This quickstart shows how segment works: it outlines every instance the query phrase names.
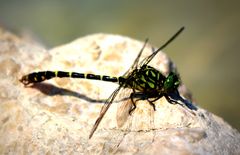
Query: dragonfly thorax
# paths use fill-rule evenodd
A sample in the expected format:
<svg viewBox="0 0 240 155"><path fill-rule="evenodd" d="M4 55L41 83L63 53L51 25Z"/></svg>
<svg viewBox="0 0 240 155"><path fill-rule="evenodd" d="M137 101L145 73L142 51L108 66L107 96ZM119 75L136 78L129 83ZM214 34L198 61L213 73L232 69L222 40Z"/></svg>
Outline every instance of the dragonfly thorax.
<svg viewBox="0 0 240 155"><path fill-rule="evenodd" d="M119 80L119 84L123 86L124 87L133 89L136 91L147 93L153 93L164 94L175 91L178 87L180 83L180 79L179 79L178 75L172 72L166 77L159 71L153 67L147 65L143 65L141 68L133 70L131 74L129 76L125 77L120 77Z"/></svg>
<svg viewBox="0 0 240 155"><path fill-rule="evenodd" d="M147 65L143 65L141 68L133 70L131 74L127 77L123 78L125 79L123 83L122 84L125 87L131 88L138 91L143 92L158 92L162 91L163 85L164 87L164 82L166 78L156 69L152 67ZM121 86L121 81L120 80L120 84Z"/></svg>

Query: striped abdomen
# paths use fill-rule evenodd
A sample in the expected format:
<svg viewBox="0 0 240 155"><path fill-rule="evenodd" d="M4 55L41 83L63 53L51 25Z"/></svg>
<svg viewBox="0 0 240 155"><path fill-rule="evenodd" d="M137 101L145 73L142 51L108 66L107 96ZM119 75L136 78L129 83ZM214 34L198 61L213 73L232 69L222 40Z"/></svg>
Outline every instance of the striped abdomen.
<svg viewBox="0 0 240 155"><path fill-rule="evenodd" d="M29 85L27 84L42 82L42 81L51 79L57 77L61 78L65 77L74 78L82 78L86 79L99 80L111 82L118 82L122 80L122 78L114 77L103 75L88 74L73 72L55 71L43 71L39 72L34 72L24 76L19 80L25 85Z"/></svg>

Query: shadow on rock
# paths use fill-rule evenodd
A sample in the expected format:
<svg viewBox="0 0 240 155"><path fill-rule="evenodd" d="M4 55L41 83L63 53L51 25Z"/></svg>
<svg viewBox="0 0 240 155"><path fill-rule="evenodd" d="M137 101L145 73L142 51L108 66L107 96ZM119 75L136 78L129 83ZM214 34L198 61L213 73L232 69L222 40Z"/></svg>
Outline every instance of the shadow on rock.
<svg viewBox="0 0 240 155"><path fill-rule="evenodd" d="M168 95L173 99L177 101L181 101L183 104L191 110L195 110L196 112L197 108L193 103L186 99L185 99L182 97L181 96L178 91L175 92Z"/></svg>

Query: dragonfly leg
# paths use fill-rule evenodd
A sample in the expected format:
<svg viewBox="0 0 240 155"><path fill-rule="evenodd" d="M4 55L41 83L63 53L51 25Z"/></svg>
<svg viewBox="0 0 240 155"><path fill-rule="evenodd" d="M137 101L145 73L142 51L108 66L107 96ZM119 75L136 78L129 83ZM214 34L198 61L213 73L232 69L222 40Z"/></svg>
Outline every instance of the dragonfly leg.
<svg viewBox="0 0 240 155"><path fill-rule="evenodd" d="M154 101L152 101L148 100L149 104L153 107L154 111L156 111L156 107L155 106Z"/></svg>
<svg viewBox="0 0 240 155"><path fill-rule="evenodd" d="M140 100L144 100L147 99L147 96L141 92L135 92L135 91L134 89L130 96L133 106L134 107L129 110L129 114L131 115L132 113L136 108L136 102ZM134 98L137 98L135 101Z"/></svg>
<svg viewBox="0 0 240 155"><path fill-rule="evenodd" d="M175 100L171 99L168 95L164 95L164 96L167 100L169 103L174 104L178 104L182 106L184 106L182 104Z"/></svg>
<svg viewBox="0 0 240 155"><path fill-rule="evenodd" d="M129 111L130 116L132 113L136 108L136 103L135 102L141 99L136 99L138 100L134 101L134 96L135 98L136 94L134 91L132 94L131 92L130 99L131 97L131 101L133 105L133 106Z"/></svg>
<svg viewBox="0 0 240 155"><path fill-rule="evenodd" d="M154 111L156 111L156 108L154 102L161 98L163 96L161 95L157 95L157 98L155 95L151 96L154 97L154 96L156 97L152 100L148 99L150 98L147 99L150 105L153 107Z"/></svg>

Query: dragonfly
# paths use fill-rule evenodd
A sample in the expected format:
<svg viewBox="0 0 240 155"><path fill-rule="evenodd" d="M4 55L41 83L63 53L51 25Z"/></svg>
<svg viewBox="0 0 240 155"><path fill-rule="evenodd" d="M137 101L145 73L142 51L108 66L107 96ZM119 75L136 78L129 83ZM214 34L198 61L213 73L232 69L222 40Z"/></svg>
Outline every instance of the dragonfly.
<svg viewBox="0 0 240 155"><path fill-rule="evenodd" d="M51 79L57 77L61 78L65 77L72 78L81 78L93 80L100 80L108 82L116 83L119 85L113 92L105 102L101 108L99 115L96 120L91 130L89 135L89 139L91 139L105 115L108 110L121 90L127 88L131 89L129 96L132 104L128 110L130 116L136 108L136 102L140 100L147 100L149 104L153 107L154 111L156 110L154 102L163 97L170 103L180 104L179 102L171 98L169 94L174 92L178 92L178 88L181 83L180 77L178 73L171 71L166 77L158 70L152 66L148 65L151 61L158 53L169 45L184 29L182 26L175 34L160 47L151 54L143 59L142 61L139 61L142 54L148 42L148 39L146 39L141 49L130 68L121 76L117 77L105 75L88 74L75 72L57 71L44 71L34 72L23 76L20 80L24 85L28 85L40 82ZM126 110L125 108L121 110Z"/></svg>

